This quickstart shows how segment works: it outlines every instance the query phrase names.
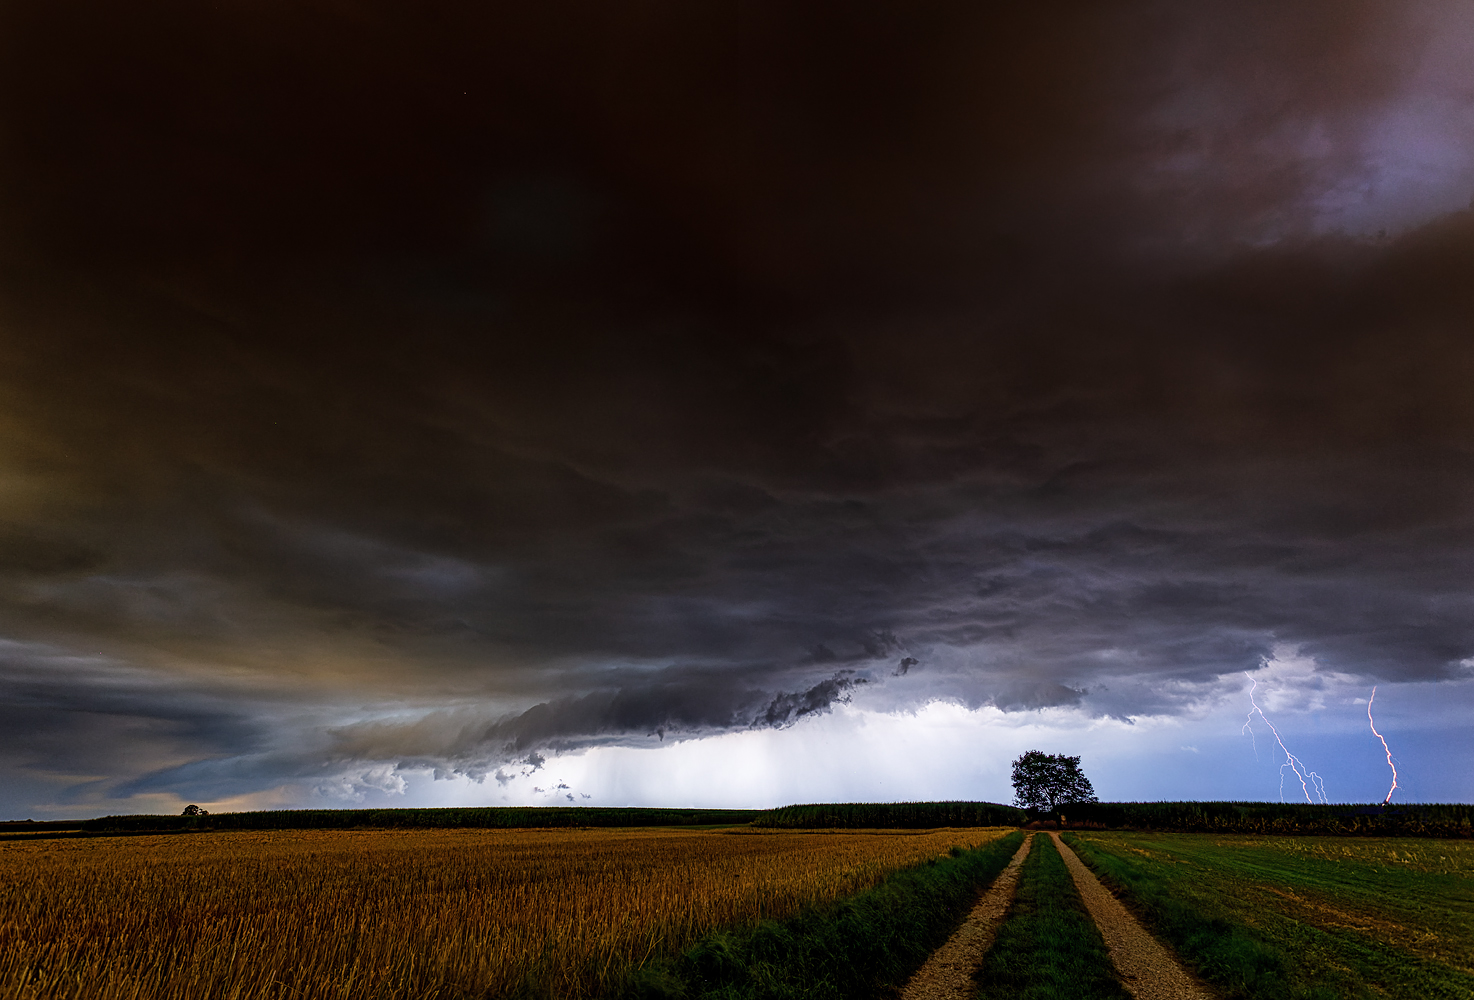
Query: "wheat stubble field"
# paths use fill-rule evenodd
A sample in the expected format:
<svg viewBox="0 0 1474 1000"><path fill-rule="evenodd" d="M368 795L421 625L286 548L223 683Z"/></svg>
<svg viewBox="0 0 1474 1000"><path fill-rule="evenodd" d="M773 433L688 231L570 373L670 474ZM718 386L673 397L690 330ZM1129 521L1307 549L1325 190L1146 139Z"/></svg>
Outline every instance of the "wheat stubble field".
<svg viewBox="0 0 1474 1000"><path fill-rule="evenodd" d="M1005 828L934 831L544 830L284 831L0 841L0 997L33 1000L328 998L410 997L433 1000L514 992L525 983L562 998L598 992L649 956L677 950L711 929L791 916L807 906L870 888L891 871L1005 835Z"/></svg>

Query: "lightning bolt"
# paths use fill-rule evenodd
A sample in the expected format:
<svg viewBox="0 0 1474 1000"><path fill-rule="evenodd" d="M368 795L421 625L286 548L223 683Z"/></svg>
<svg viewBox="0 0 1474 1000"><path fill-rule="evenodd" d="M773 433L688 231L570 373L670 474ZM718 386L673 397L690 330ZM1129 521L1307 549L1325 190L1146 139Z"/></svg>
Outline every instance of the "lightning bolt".
<svg viewBox="0 0 1474 1000"><path fill-rule="evenodd" d="M1375 697L1376 687L1374 686L1371 696L1368 701L1367 712L1370 726L1372 731L1383 745L1388 764L1392 771L1392 784L1384 801L1384 805L1389 803L1393 793L1398 786L1397 773L1390 750L1384 737L1376 729L1372 714L1372 703Z"/></svg>
<svg viewBox="0 0 1474 1000"><path fill-rule="evenodd" d="M1251 724L1257 707L1254 703L1253 692L1258 682L1250 675L1251 685L1250 693L1251 707L1247 715L1246 721L1241 730L1241 734L1246 733L1251 736L1251 743L1257 763L1258 760L1257 751L1257 738Z"/></svg>
<svg viewBox="0 0 1474 1000"><path fill-rule="evenodd" d="M1283 802L1285 773L1287 767L1301 783L1303 793L1307 802L1314 804L1311 794L1312 787L1321 803L1328 803L1321 777L1315 772L1308 770L1300 760L1288 750L1278 732L1259 707L1254 698L1254 691L1257 687L1257 680L1245 670L1245 676L1252 682L1249 694L1251 706L1246 722L1241 732L1247 731L1253 739L1254 732L1251 725L1253 717L1256 713L1270 729L1286 759L1284 764L1280 765L1280 797Z"/></svg>

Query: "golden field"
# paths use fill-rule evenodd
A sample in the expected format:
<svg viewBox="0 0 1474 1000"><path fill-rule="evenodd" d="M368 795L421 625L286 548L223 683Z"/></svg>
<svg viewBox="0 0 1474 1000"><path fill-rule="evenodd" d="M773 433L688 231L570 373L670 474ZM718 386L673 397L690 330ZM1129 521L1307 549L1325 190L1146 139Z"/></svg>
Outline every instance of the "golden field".
<svg viewBox="0 0 1474 1000"><path fill-rule="evenodd" d="M246 1000L250 998L410 998L430 1000L501 995L529 982L562 998L592 995L653 954L679 950L710 929L793 915L806 906L872 887L889 871L1003 836L1006 829L805 832L659 829L209 832L177 835L0 841L0 996L8 1000Z"/></svg>

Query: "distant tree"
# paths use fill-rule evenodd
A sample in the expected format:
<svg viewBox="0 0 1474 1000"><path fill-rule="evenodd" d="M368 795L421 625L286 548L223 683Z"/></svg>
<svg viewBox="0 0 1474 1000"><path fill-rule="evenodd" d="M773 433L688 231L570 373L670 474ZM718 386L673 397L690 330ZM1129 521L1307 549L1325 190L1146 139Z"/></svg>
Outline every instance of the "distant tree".
<svg viewBox="0 0 1474 1000"><path fill-rule="evenodd" d="M1015 790L1015 805L1024 808L1033 808L1051 812L1066 804L1098 801L1091 784L1080 769L1080 756L1050 755L1037 750L1030 750L1012 762L1012 783Z"/></svg>
<svg viewBox="0 0 1474 1000"><path fill-rule="evenodd" d="M188 817L197 817L209 815L207 810L194 804L189 804L183 810L182 815Z"/></svg>

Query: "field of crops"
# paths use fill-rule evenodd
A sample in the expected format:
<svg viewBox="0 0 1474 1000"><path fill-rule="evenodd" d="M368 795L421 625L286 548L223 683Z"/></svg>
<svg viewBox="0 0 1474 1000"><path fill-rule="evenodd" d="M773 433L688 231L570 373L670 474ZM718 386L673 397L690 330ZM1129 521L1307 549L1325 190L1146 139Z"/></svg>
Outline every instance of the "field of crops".
<svg viewBox="0 0 1474 1000"><path fill-rule="evenodd" d="M711 929L791 916L808 904L844 896L876 884L886 873L962 847L985 843L1009 831L983 828L912 833L634 830L469 830L222 832L175 835L0 841L0 996L7 998L202 1000L213 998L407 998L439 1000L514 991L523 984L556 997L582 995L606 987L649 956L674 952Z"/></svg>
<svg viewBox="0 0 1474 1000"><path fill-rule="evenodd" d="M1077 803L1063 807L1069 826L1079 828L1116 829L1261 835L1397 836L1467 838L1474 837L1474 803L1367 804L1323 804L1270 802L1161 801ZM1035 811L1035 818L1044 818L1049 814Z"/></svg>
<svg viewBox="0 0 1474 1000"><path fill-rule="evenodd" d="M1400 838L1269 837L1089 832L1066 836L1083 858L1145 916L1147 924L1233 997L1326 997L1463 998L1474 996L1474 845L1465 840Z"/></svg>
<svg viewBox="0 0 1474 1000"><path fill-rule="evenodd" d="M764 811L755 815L751 822L756 827L799 829L846 828L851 829L926 829L943 827L1004 826L1022 825L1030 818L1025 811L1014 807L985 802L952 801L948 802L839 803L793 805Z"/></svg>
<svg viewBox="0 0 1474 1000"><path fill-rule="evenodd" d="M91 833L170 832L208 830L361 829L407 829L703 826L744 824L764 814L759 810L547 806L539 807L496 807L273 810L198 815L152 815L106 816L75 822L69 828ZM55 829L62 824L38 824ZM9 824L0 824L1 836Z"/></svg>

